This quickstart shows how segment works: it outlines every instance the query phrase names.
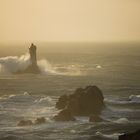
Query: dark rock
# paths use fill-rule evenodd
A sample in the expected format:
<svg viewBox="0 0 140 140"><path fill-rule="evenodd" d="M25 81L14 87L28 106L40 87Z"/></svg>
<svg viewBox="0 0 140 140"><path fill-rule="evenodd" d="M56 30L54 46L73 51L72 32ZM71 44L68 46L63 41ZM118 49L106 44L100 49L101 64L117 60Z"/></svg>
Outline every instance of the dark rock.
<svg viewBox="0 0 140 140"><path fill-rule="evenodd" d="M89 122L100 122L104 120L98 116L100 115L91 115L89 118Z"/></svg>
<svg viewBox="0 0 140 140"><path fill-rule="evenodd" d="M26 126L33 125L33 122L30 120L23 120L19 121L20 122L16 125L19 126Z"/></svg>
<svg viewBox="0 0 140 140"><path fill-rule="evenodd" d="M122 134L124 135L119 136L119 140L140 140L140 130L138 130L138 131L130 133Z"/></svg>
<svg viewBox="0 0 140 140"><path fill-rule="evenodd" d="M28 73L31 74L29 73L36 74L40 74L41 72L38 66L35 66L29 65L26 69L22 70L18 70L18 71L14 73L16 74L23 74Z"/></svg>
<svg viewBox="0 0 140 140"><path fill-rule="evenodd" d="M68 100L68 96L67 95L63 95L61 96L60 96L59 100L56 104L56 108L59 109L64 109L66 107Z"/></svg>
<svg viewBox="0 0 140 140"><path fill-rule="evenodd" d="M70 111L68 109L64 109L57 114L59 115L54 116L54 120L59 121L75 121L75 119L72 115Z"/></svg>
<svg viewBox="0 0 140 140"><path fill-rule="evenodd" d="M35 124L44 124L46 121L47 120L43 117L39 117L41 118L37 118L34 123Z"/></svg>
<svg viewBox="0 0 140 140"><path fill-rule="evenodd" d="M88 116L94 114L99 114L101 111L104 105L103 99L104 101L103 95L100 89L96 86L88 86L84 89L82 88L78 88L74 93L74 94L69 95L65 95L61 96L56 104L56 108L60 109L64 109L66 108L70 111L73 116L77 115L82 116Z"/></svg>

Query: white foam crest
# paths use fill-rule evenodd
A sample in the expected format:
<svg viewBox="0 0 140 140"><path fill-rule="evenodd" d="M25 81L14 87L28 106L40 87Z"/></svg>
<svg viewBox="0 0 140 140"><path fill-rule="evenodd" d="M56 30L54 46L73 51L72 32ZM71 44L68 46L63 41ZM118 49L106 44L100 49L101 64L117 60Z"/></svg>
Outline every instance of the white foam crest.
<svg viewBox="0 0 140 140"><path fill-rule="evenodd" d="M27 101L31 103L35 102L34 101L34 97L29 94L30 93L24 92L23 94L19 94L15 95L13 94L6 96L4 96L2 100L7 100L7 102L10 101L11 103L11 101L15 103L19 102L23 102L21 103L25 102L26 104Z"/></svg>
<svg viewBox="0 0 140 140"><path fill-rule="evenodd" d="M129 98L123 100L115 99L111 99L105 98L104 101L109 104L118 104L123 105L127 104L140 103L140 95L130 95Z"/></svg>
<svg viewBox="0 0 140 140"><path fill-rule="evenodd" d="M97 70L98 69L101 69L103 67L100 65L96 65Z"/></svg>
<svg viewBox="0 0 140 140"><path fill-rule="evenodd" d="M120 124L125 124L131 122L126 118L121 118L112 122Z"/></svg>
<svg viewBox="0 0 140 140"><path fill-rule="evenodd" d="M52 66L47 60L43 59L38 61L38 65L43 75L44 74L58 74L54 69Z"/></svg>
<svg viewBox="0 0 140 140"><path fill-rule="evenodd" d="M23 95L27 96L31 96L30 95L28 92L24 92Z"/></svg>
<svg viewBox="0 0 140 140"><path fill-rule="evenodd" d="M101 136L101 137L115 140L118 140L118 137L123 134L120 133L116 133L110 134L104 134L100 132L96 132L96 135Z"/></svg>
<svg viewBox="0 0 140 140"><path fill-rule="evenodd" d="M105 98L104 101L109 104L126 104L130 103L130 101L122 100L124 101L120 100L122 101L115 99L111 99Z"/></svg>
<svg viewBox="0 0 140 140"><path fill-rule="evenodd" d="M129 99L131 102L135 102L140 103L140 95L131 95L130 94Z"/></svg>
<svg viewBox="0 0 140 140"><path fill-rule="evenodd" d="M17 72L17 71L26 69L29 65L30 63L30 57L28 53L19 57L17 56L9 56L0 58L0 74L2 74L9 73L9 74Z"/></svg>
<svg viewBox="0 0 140 140"><path fill-rule="evenodd" d="M28 92L24 92L23 94L19 94L17 95L13 94L9 95L5 95L1 97L0 96L0 100L7 100L11 99L9 100L22 99L26 99L31 97Z"/></svg>
<svg viewBox="0 0 140 140"><path fill-rule="evenodd" d="M48 118L50 118L58 113L58 109L57 111L56 108L53 106L50 107L46 106L36 106L36 104L33 105L33 106L25 110L23 114L25 115L23 116L27 116L31 118L41 117L42 116L43 117L44 116Z"/></svg>
<svg viewBox="0 0 140 140"><path fill-rule="evenodd" d="M11 96L10 94L8 98L12 98L16 96L17 95L12 94Z"/></svg>
<svg viewBox="0 0 140 140"><path fill-rule="evenodd" d="M54 105L53 99L51 97L47 96L48 97L43 97L34 101L35 103L44 104L44 103L50 105Z"/></svg>

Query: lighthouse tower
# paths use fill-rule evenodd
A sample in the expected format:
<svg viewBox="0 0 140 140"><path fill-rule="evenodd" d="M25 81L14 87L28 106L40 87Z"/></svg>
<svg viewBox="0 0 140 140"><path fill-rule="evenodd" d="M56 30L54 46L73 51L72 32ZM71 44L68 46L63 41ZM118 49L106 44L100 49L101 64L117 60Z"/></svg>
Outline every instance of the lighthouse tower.
<svg viewBox="0 0 140 140"><path fill-rule="evenodd" d="M29 73L37 74L41 73L41 72L37 64L37 58L36 53L37 47L32 43L30 47L29 47L30 61L31 62L29 66L25 69L23 70L19 70L16 72L14 73L18 74Z"/></svg>
<svg viewBox="0 0 140 140"><path fill-rule="evenodd" d="M32 43L30 47L29 46L30 59L32 67L36 67L37 65L37 60L36 53L37 47Z"/></svg>
<svg viewBox="0 0 140 140"><path fill-rule="evenodd" d="M25 73L32 73L36 74L40 73L40 70L37 64L37 56L36 55L37 47L32 43L30 47L29 47L30 61L31 63L24 72Z"/></svg>

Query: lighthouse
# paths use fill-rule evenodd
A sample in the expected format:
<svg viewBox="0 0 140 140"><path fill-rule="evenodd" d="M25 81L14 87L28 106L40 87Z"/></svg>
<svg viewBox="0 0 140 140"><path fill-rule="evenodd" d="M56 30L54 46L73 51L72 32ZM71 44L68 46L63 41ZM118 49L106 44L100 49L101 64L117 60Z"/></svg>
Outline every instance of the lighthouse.
<svg viewBox="0 0 140 140"><path fill-rule="evenodd" d="M37 65L37 58L36 53L37 47L32 43L30 47L29 48L30 59L32 67L36 67Z"/></svg>
<svg viewBox="0 0 140 140"><path fill-rule="evenodd" d="M27 66L28 67L22 70L18 70L17 72L14 73L17 74L31 73L34 74L40 74L41 72L37 64L37 54L36 56L37 47L32 43L30 47L29 48L30 62L31 63Z"/></svg>
<svg viewBox="0 0 140 140"><path fill-rule="evenodd" d="M40 73L40 70L37 64L37 57L36 53L37 51L37 47L32 43L30 47L29 48L30 59L30 63L31 63L24 72L28 73L32 73L36 74Z"/></svg>

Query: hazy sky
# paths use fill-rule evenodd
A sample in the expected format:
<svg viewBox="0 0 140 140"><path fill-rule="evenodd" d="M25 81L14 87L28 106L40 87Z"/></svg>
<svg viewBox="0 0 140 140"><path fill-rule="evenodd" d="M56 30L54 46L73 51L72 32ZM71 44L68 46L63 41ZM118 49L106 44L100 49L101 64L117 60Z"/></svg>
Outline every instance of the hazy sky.
<svg viewBox="0 0 140 140"><path fill-rule="evenodd" d="M116 41L114 42L121 41L140 41L140 0L0 0L0 42L9 41Z"/></svg>

